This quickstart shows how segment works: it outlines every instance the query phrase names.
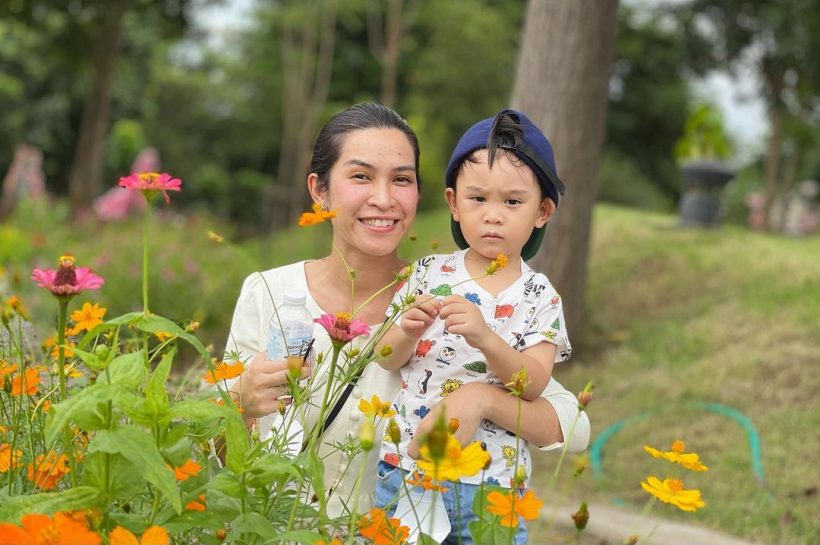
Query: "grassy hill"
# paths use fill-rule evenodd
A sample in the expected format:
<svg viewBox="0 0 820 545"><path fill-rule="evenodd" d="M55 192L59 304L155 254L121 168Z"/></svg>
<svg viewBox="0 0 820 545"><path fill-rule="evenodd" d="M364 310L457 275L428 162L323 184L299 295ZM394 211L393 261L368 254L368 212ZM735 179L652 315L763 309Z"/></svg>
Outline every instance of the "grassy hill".
<svg viewBox="0 0 820 545"><path fill-rule="evenodd" d="M674 439L682 439L711 469L705 473L685 472L686 488L699 487L708 506L696 514L681 513L672 508L653 511L766 543L817 543L820 539L820 514L817 497L820 475L813 460L820 447L820 409L820 238L794 240L765 236L730 227L710 231L678 229L674 217L600 206L595 211L588 299L588 325L576 359L556 373L565 386L577 391L588 379L595 383L594 400L589 409L595 444L589 455L597 471L587 471L573 490L580 497L641 508L647 498L638 483L648 475L673 476L675 468L642 452L644 443L666 451ZM539 480L545 484L557 457L537 457Z"/></svg>

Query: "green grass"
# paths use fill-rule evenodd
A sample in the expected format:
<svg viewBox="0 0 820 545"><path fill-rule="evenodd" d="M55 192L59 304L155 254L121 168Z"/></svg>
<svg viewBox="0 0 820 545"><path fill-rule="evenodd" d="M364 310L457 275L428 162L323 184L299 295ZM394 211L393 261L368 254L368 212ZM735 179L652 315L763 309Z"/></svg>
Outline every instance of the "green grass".
<svg viewBox="0 0 820 545"><path fill-rule="evenodd" d="M699 487L708 506L694 515L657 507L652 513L699 524L765 543L817 543L820 538L820 513L817 508L818 481L814 458L819 451L820 347L820 239L792 240L760 235L730 226L714 231L678 229L674 217L600 206L596 210L590 261L587 331L572 362L555 373L567 387L578 391L588 379L595 383L594 399L589 409L594 441L610 426L627 418L627 424L603 443L599 478L588 471L574 484L577 497L639 508L647 498L638 483L648 475L683 477L686 487ZM711 467L708 473L683 472L642 452L644 443L666 450L679 437ZM736 409L750 419L760 436L764 482L755 479L747 434L734 419L697 408L696 403L717 403ZM558 458L540 455L537 459L537 483L545 483Z"/></svg>

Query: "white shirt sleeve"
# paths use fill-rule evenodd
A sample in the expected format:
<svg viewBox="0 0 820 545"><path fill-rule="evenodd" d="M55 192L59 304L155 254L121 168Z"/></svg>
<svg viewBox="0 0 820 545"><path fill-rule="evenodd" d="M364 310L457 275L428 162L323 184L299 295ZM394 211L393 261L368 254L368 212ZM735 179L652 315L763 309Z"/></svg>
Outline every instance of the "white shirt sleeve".
<svg viewBox="0 0 820 545"><path fill-rule="evenodd" d="M556 412L561 430L564 438L564 442L558 442L541 447L531 444L532 448L537 448L542 451L548 451L562 448L568 441L568 452L580 452L586 449L589 443L590 435L590 422L586 412L578 410L578 402L575 395L567 390L553 377L548 384L541 396L551 404Z"/></svg>

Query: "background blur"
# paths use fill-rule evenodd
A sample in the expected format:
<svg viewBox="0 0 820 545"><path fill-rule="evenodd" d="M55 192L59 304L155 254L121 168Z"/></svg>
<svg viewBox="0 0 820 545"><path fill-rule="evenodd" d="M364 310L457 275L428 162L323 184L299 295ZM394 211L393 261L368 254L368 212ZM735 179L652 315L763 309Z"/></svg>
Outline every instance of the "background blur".
<svg viewBox="0 0 820 545"><path fill-rule="evenodd" d="M361 100L393 105L419 134L424 185L416 238L401 249L406 258L450 247L441 176L457 137L474 122L512 104L548 102L537 120L555 143L559 173L576 173L573 162L589 163L588 175L566 178L569 198L587 198L589 214L560 210L576 226L590 226L577 241L566 239L584 260L560 274L569 279L557 282L562 293L582 290L569 299L575 356L557 375L570 389L596 382L596 399L589 409L596 434L639 413L658 413L597 445L596 473L579 490L603 501L639 503L636 467L643 441L664 449L681 434L715 468L699 484L710 507L695 522L764 542L819 543L818 470L808 460L819 450L820 246L817 178L820 177L820 2L818 0L629 0L582 23L615 30L597 65L606 105L552 101L555 80L528 81L519 59L548 56L556 79L569 72L586 53L568 28L536 28L537 33L558 36L548 49L523 32L528 21L564 2L502 0L335 0L261 2L252 0L4 0L0 2L0 295L23 295L42 338L54 332L53 302L37 294L27 276L68 250L107 279L98 299L112 316L139 307L141 206L114 190L118 177L134 170L166 171L184 180L152 232L152 310L202 324L201 337L220 351L242 278L253 271L329 252L326 225L309 232L290 228L307 205L304 169L317 128L338 110ZM560 114L601 127L602 147L595 138L562 142ZM726 405L751 418L754 432L699 402ZM720 174L702 183L681 168L694 163ZM545 255L535 262L560 280Z"/></svg>

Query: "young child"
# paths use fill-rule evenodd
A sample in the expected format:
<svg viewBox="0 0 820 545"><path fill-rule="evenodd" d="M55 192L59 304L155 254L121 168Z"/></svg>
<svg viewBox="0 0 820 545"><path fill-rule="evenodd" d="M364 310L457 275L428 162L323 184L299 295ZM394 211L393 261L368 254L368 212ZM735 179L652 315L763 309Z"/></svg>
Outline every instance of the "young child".
<svg viewBox="0 0 820 545"><path fill-rule="evenodd" d="M561 299L544 274L533 271L524 261L535 256L543 237L544 228L565 189L556 175L552 147L540 130L522 113L504 109L493 118L485 119L469 129L457 144L447 168L445 196L452 214L452 234L461 251L446 255L434 255L419 259L407 284L396 291L395 305L409 294L416 294L416 306L405 312L383 340L393 348L391 357L379 363L386 369L401 369L402 387L393 403L402 435L398 448L385 437L381 448L376 503L381 506L389 505L403 489L401 481L416 467L407 449L420 422L441 400L467 382L491 383L503 389L514 373L525 367L529 382L522 397L528 401L540 397L551 378L553 363L568 359L571 349L565 330ZM482 482L513 488L515 467L523 467L528 479L531 468L526 443L511 430L501 428L485 418L472 439L484 443L492 459L489 468L475 476L462 478L458 487L449 484L443 496L452 528L447 544L461 534L463 544L471 543L467 523L477 517L472 514L472 500ZM487 277L488 265L503 253L510 264ZM526 529L520 524L515 543L526 543ZM456 520L455 494L460 494L461 521Z"/></svg>

